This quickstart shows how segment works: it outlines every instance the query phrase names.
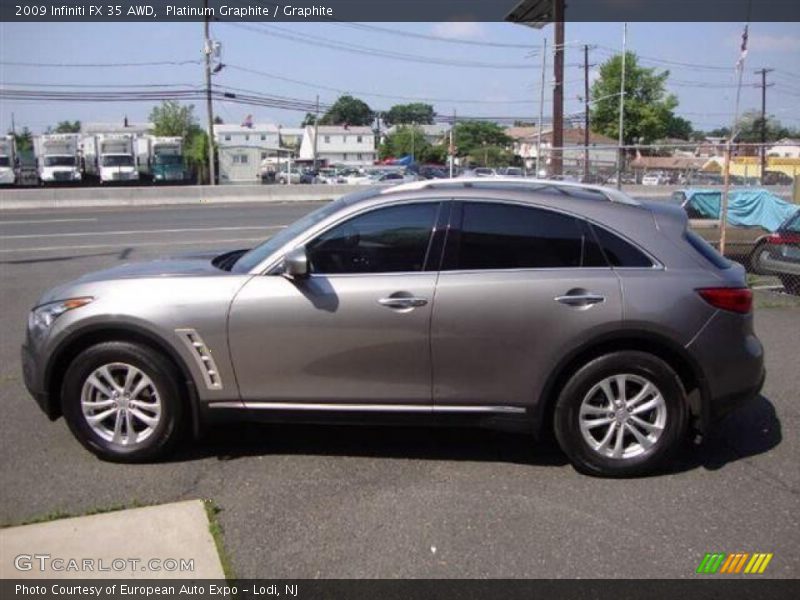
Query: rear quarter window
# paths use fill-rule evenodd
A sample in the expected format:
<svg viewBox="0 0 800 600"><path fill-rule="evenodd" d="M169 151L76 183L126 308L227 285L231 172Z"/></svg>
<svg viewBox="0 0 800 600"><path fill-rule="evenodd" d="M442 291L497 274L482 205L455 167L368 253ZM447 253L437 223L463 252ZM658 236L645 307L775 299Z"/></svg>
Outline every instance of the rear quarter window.
<svg viewBox="0 0 800 600"><path fill-rule="evenodd" d="M614 267L631 268L649 268L653 267L653 261L643 252L631 243L623 239L617 235L597 225L591 225L609 264Z"/></svg>
<svg viewBox="0 0 800 600"><path fill-rule="evenodd" d="M712 246L696 233L690 230L687 230L684 237L693 249L711 264L720 269L729 269L733 264L725 258Z"/></svg>

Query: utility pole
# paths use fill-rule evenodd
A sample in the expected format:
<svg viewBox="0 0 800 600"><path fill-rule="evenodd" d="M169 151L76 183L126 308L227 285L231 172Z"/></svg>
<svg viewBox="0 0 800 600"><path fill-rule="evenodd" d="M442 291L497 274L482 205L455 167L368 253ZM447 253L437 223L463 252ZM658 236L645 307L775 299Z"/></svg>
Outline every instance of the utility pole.
<svg viewBox="0 0 800 600"><path fill-rule="evenodd" d="M623 30L622 57L620 93L619 104L619 119L618 152L616 169L617 185L617 189L621 189L622 171L624 152L624 138L623 134L624 126L624 111L625 89L626 64L627 42L627 22L625 22Z"/></svg>
<svg viewBox="0 0 800 600"><path fill-rule="evenodd" d="M565 35L564 12L565 4L564 0L554 0L555 37L554 60L554 79L553 102L551 171L552 175L558 176L562 175L563 121L564 95L564 55Z"/></svg>
<svg viewBox="0 0 800 600"><path fill-rule="evenodd" d="M584 181L588 181L589 175L589 144L590 140L589 129L590 124L589 119L589 64L588 60L589 46L584 44L584 171Z"/></svg>
<svg viewBox="0 0 800 600"><path fill-rule="evenodd" d="M456 149L454 143L454 135L456 123L456 112L454 108L452 122L450 130L449 141L449 155L450 160L449 171L449 175L451 179L454 177L454 165Z"/></svg>
<svg viewBox="0 0 800 600"><path fill-rule="evenodd" d="M766 136L767 132L766 109L766 87L770 87L774 84L767 84L766 80L767 74L775 70L770 68L763 68L754 72L761 75L761 89L762 95L761 118L761 142L760 153L761 175L762 184L765 177L767 164L766 155Z"/></svg>
<svg viewBox="0 0 800 600"><path fill-rule="evenodd" d="M319 113L319 94L316 97L316 105L314 127L313 159L314 170L317 171L318 169L318 135Z"/></svg>
<svg viewBox="0 0 800 600"><path fill-rule="evenodd" d="M212 104L211 81L211 58L213 49L209 34L210 24L210 17L206 14L204 21L204 44L205 66L206 99L207 105L208 127L208 155L209 177L209 184L213 186L216 178L214 156L213 108ZM208 9L208 0L204 0L204 7Z"/></svg>
<svg viewBox="0 0 800 600"><path fill-rule="evenodd" d="M545 37L543 41L542 56L541 81L539 108L539 117L537 131L537 146L535 167L536 171L535 176L536 178L540 177L540 165L542 134L544 103L545 95L547 56L547 40Z"/></svg>

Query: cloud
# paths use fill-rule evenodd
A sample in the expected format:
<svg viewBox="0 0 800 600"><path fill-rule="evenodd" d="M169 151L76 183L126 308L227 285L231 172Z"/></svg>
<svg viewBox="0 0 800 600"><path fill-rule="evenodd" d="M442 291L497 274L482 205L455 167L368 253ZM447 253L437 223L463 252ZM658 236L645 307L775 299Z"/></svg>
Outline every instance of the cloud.
<svg viewBox="0 0 800 600"><path fill-rule="evenodd" d="M440 22L435 24L432 29L433 34L439 36L452 39L476 39L484 37L484 29L481 23L470 21L449 21L445 22Z"/></svg>

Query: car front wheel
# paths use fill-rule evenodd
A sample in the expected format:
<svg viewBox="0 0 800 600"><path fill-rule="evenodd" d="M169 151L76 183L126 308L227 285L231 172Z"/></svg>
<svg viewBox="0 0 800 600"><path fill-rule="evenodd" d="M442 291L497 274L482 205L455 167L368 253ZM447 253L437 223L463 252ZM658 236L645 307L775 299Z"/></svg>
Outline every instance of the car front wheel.
<svg viewBox="0 0 800 600"><path fill-rule="evenodd" d="M663 463L685 438L688 420L686 393L677 375L664 361L648 353L623 350L593 359L578 370L565 385L557 401L555 413L555 434L561 447L577 470L587 474L614 477L634 476L650 472Z"/></svg>
<svg viewBox="0 0 800 600"><path fill-rule="evenodd" d="M182 406L180 389L175 369L167 359L146 347L126 342L106 342L87 348L75 358L65 373L62 390L62 407L65 418L73 434L88 449L103 459L119 462L138 462L156 459L166 454L178 439L181 428Z"/></svg>

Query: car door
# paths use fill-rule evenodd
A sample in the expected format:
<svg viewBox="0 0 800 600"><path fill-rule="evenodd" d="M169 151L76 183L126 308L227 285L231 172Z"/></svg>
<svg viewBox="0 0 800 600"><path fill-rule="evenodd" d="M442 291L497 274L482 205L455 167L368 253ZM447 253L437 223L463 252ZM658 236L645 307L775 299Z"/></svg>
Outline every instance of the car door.
<svg viewBox="0 0 800 600"><path fill-rule="evenodd" d="M437 285L431 335L434 376L434 406L525 406L534 402L547 377L561 358L585 337L607 325L621 321L620 283L613 270L609 268L587 223L574 216L528 205L496 201L467 200L455 203L453 226L448 234L442 268Z"/></svg>
<svg viewBox="0 0 800 600"><path fill-rule="evenodd" d="M412 202L367 210L334 225L305 244L310 273L307 278L291 280L279 274L256 275L243 288L232 304L229 321L230 347L242 398L246 403L287 403L319 405L369 405L431 406L431 375L429 331L436 272L424 270L431 251L434 227L440 211L440 202Z"/></svg>

